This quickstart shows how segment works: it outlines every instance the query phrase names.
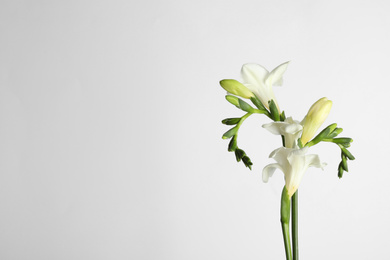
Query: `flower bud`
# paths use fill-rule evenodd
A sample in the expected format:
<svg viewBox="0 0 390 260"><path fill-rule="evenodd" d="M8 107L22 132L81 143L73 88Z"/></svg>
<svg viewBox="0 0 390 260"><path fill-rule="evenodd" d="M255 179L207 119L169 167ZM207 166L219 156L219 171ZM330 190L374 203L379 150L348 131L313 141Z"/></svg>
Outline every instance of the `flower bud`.
<svg viewBox="0 0 390 260"><path fill-rule="evenodd" d="M327 117L329 113L332 106L332 101L329 100L325 97L320 99L312 105L302 123L303 123L303 130L301 140L302 144L304 145L311 139L312 139L315 134L319 128L323 123Z"/></svg>
<svg viewBox="0 0 390 260"><path fill-rule="evenodd" d="M223 79L225 80L221 80L220 83L221 87L225 89L226 91L230 93L244 98L249 99L255 95L246 87L241 83L236 80L230 79Z"/></svg>

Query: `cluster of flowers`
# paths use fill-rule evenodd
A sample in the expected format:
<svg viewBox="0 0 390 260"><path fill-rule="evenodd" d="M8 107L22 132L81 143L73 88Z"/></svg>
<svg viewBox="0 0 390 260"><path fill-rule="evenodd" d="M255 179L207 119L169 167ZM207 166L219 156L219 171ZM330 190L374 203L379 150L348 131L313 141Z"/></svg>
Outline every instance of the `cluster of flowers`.
<svg viewBox="0 0 390 260"><path fill-rule="evenodd" d="M243 161L246 166L251 168L252 162L243 150L237 147L237 137L238 131L241 125L246 118L255 113L264 114L274 121L262 126L273 134L282 135L283 146L273 151L270 155L277 163L267 165L263 170L263 181L268 182L268 178L272 176L276 169L280 169L284 173L286 185L285 186L289 199L296 192L304 174L309 167L323 168L326 164L321 162L318 155L314 154L308 154L309 147L323 141L337 144L341 150L341 161L338 170L338 175L341 179L344 171L348 171L347 160L354 160L353 156L347 149L352 141L352 138L334 138L343 131L335 124L331 124L323 130L316 136L315 135L327 117L332 107L332 102L325 97L320 99L312 105L304 119L298 122L291 117L286 117L284 111L281 112L273 91L273 86L281 86L283 82L283 75L287 68L289 61L280 65L270 72L266 70L263 66L256 64L246 64L242 66L241 75L243 80L242 83L236 80L230 79L221 80L220 84L228 93L226 100L247 113L242 118L227 118L221 122L227 125L236 125L223 135L223 139L231 139L228 150L235 153L237 161ZM239 98L250 99L256 108Z"/></svg>

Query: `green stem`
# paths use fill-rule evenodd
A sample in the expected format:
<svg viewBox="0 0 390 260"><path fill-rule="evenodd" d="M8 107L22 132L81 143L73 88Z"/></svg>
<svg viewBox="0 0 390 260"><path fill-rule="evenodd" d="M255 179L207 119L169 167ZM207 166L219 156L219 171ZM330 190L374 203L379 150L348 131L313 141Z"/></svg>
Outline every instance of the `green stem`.
<svg viewBox="0 0 390 260"><path fill-rule="evenodd" d="M286 258L286 260L292 260L292 254L291 247L290 234L289 221L290 223L291 202L286 189L284 186L281 198L281 221L283 237L285 250Z"/></svg>
<svg viewBox="0 0 390 260"><path fill-rule="evenodd" d="M291 251L291 246L289 230L289 226L288 222L287 224L282 222L282 228L284 243L286 258L286 260L292 260Z"/></svg>
<svg viewBox="0 0 390 260"><path fill-rule="evenodd" d="M298 239L298 190L297 190L292 197L292 201L291 199L292 205L292 237L293 255L293 260L298 260L299 258Z"/></svg>

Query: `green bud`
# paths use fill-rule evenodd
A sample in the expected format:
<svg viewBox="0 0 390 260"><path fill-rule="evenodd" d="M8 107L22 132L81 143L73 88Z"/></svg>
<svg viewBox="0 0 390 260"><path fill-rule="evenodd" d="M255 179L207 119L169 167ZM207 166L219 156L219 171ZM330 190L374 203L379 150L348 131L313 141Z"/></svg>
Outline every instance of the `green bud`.
<svg viewBox="0 0 390 260"><path fill-rule="evenodd" d="M342 157L341 155L342 158L341 165L343 169L344 170L348 172L348 169L347 160L346 156L342 153Z"/></svg>
<svg viewBox="0 0 390 260"><path fill-rule="evenodd" d="M320 99L312 105L307 114L304 120L303 126L302 137L301 137L303 145L305 145L315 134L319 128L323 123L327 117L330 111L333 102L324 97Z"/></svg>
<svg viewBox="0 0 390 260"><path fill-rule="evenodd" d="M253 164L248 156L244 156L242 159L243 162L245 166L249 168L251 171L252 169L251 167Z"/></svg>
<svg viewBox="0 0 390 260"><path fill-rule="evenodd" d="M239 103L239 108L243 110L244 111L252 113L254 112L254 108L252 108L249 104L244 101L240 99L238 99Z"/></svg>
<svg viewBox="0 0 390 260"><path fill-rule="evenodd" d="M238 126L234 127L229 130L223 134L222 139L228 139L237 134L239 128L237 127Z"/></svg>
<svg viewBox="0 0 390 260"><path fill-rule="evenodd" d="M334 138L329 140L331 141L331 142L339 144L350 143L354 141L350 138Z"/></svg>
<svg viewBox="0 0 390 260"><path fill-rule="evenodd" d="M348 148L352 145L349 143L343 143L343 146L346 148Z"/></svg>
<svg viewBox="0 0 390 260"><path fill-rule="evenodd" d="M235 154L237 162L240 162L242 158L246 155L245 152L241 149L237 148L235 151Z"/></svg>
<svg viewBox="0 0 390 260"><path fill-rule="evenodd" d="M236 106L239 107L239 104L238 97L230 95L226 95L225 97L227 101Z"/></svg>
<svg viewBox="0 0 390 260"><path fill-rule="evenodd" d="M221 87L225 89L228 92L234 95L235 95L248 99L254 96L254 94L246 87L241 83L236 80L232 79L223 79L225 80L221 80L220 83Z"/></svg>
<svg viewBox="0 0 390 260"><path fill-rule="evenodd" d="M324 129L314 138L308 143L305 145L309 147L314 145L320 142L329 137L329 134L334 131L338 124L334 123L328 126Z"/></svg>
<svg viewBox="0 0 390 260"><path fill-rule="evenodd" d="M334 131L327 137L329 138L333 138L340 134L343 130L342 128L338 128L334 129Z"/></svg>
<svg viewBox="0 0 390 260"><path fill-rule="evenodd" d="M342 152L348 159L352 160L356 159L355 158L343 145L339 144L338 145L342 151Z"/></svg>
<svg viewBox="0 0 390 260"><path fill-rule="evenodd" d="M237 135L234 135L232 139L230 141L228 147L228 151L231 152L236 150L237 148Z"/></svg>
<svg viewBox="0 0 390 260"><path fill-rule="evenodd" d="M338 177L340 178L344 177L343 176L344 171L342 166L342 162L341 161L338 167Z"/></svg>
<svg viewBox="0 0 390 260"><path fill-rule="evenodd" d="M298 142L298 144L299 148L303 148L303 145L301 141L301 138L299 138L297 142Z"/></svg>
<svg viewBox="0 0 390 260"><path fill-rule="evenodd" d="M283 110L282 113L280 115L280 119L281 121L285 121L286 118L285 113Z"/></svg>
<svg viewBox="0 0 390 260"><path fill-rule="evenodd" d="M309 142L305 145L309 147L314 145L320 142L326 138L329 134L331 131L331 129L330 128L326 128L322 131L314 138Z"/></svg>
<svg viewBox="0 0 390 260"><path fill-rule="evenodd" d="M235 125L239 123L241 119L242 118L229 118L222 120L222 123L228 125Z"/></svg>
<svg viewBox="0 0 390 260"><path fill-rule="evenodd" d="M271 118L275 121L280 121L280 118L279 111L274 101L275 100L270 100L269 103L270 110L271 114Z"/></svg>
<svg viewBox="0 0 390 260"><path fill-rule="evenodd" d="M261 102L259 98L258 97L254 95L254 96L250 98L250 99L255 106L260 110L264 111L268 111Z"/></svg>
<svg viewBox="0 0 390 260"><path fill-rule="evenodd" d="M234 105L238 108L244 111L252 113L255 112L253 106L252 108L249 104L237 97L229 95L228 95L225 97L227 101Z"/></svg>

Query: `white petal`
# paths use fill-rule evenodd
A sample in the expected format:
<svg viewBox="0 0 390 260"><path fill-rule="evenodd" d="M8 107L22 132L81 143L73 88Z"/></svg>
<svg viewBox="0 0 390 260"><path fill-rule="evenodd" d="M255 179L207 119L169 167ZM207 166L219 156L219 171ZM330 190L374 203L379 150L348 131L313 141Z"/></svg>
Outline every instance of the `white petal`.
<svg viewBox="0 0 390 260"><path fill-rule="evenodd" d="M280 147L272 152L269 157L274 159L283 169L283 172L286 173L291 168L287 158L293 149L282 147Z"/></svg>
<svg viewBox="0 0 390 260"><path fill-rule="evenodd" d="M285 132L289 134L295 134L302 130L303 129L302 125L298 124L294 124L296 123L292 124L288 124L285 128Z"/></svg>
<svg viewBox="0 0 390 260"><path fill-rule="evenodd" d="M285 123L283 122L273 122L266 124L262 125L262 127L266 129L272 133L276 135L282 135L284 134L282 130L281 132L281 128Z"/></svg>
<svg viewBox="0 0 390 260"><path fill-rule="evenodd" d="M294 172L299 172L308 167L308 164L306 167L306 157L305 155L307 151L308 147L304 147L304 148L291 151L289 155L288 154L287 159L292 168L293 168Z"/></svg>
<svg viewBox="0 0 390 260"><path fill-rule="evenodd" d="M281 86L283 82L282 77L288 66L289 62L285 62L277 67L268 74L266 81L266 85L270 86L274 85L275 86Z"/></svg>
<svg viewBox="0 0 390 260"><path fill-rule="evenodd" d="M279 164L277 163L273 163L275 164L270 164L264 167L262 174L262 178L264 183L267 183L270 177L272 177L272 176L276 169L279 169L283 171L283 170Z"/></svg>
<svg viewBox="0 0 390 260"><path fill-rule="evenodd" d="M257 87L256 86L256 85L245 83L242 84L246 87L258 97L260 96L260 94Z"/></svg>
<svg viewBox="0 0 390 260"><path fill-rule="evenodd" d="M241 71L241 75L244 81L244 83L255 85L263 85L266 78L268 74L268 72L265 68L260 65L251 63L249 63L243 65Z"/></svg>
<svg viewBox="0 0 390 260"><path fill-rule="evenodd" d="M324 167L328 164L324 163L321 163L319 156L315 154L311 154L306 156L306 163L307 163L309 167L312 167L321 168L323 171Z"/></svg>

